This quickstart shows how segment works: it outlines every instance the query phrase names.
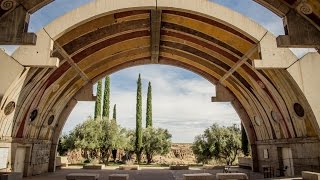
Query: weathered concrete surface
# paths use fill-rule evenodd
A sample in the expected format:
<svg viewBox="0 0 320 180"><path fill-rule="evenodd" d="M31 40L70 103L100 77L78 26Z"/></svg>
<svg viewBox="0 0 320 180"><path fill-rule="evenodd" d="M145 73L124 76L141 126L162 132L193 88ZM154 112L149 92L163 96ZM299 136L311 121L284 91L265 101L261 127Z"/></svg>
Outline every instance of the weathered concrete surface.
<svg viewBox="0 0 320 180"><path fill-rule="evenodd" d="M217 173L222 171L218 170L195 170L197 169L192 170L188 170L174 171L166 169L160 168L143 168L142 170L138 171L126 171L114 170L113 168L109 168L104 170L92 170L72 169L68 169L70 168L66 169L59 170L53 173L50 173L37 176L30 177L24 178L27 180L50 180L65 179L66 175L72 173L97 173L100 175L100 179L108 179L109 175L114 174L129 174L129 180L183 180L183 174L188 174L209 173L214 175ZM263 175L259 173L254 173L247 170L243 170L242 172L247 173L250 178L255 180L259 179L263 179Z"/></svg>
<svg viewBox="0 0 320 180"><path fill-rule="evenodd" d="M222 77L229 75L224 84L237 101L232 102L245 126L252 146L254 159L263 152L257 150L256 143L262 143L269 145L280 143L285 139L296 145L304 145L305 142L296 139L309 137L318 143L317 137L320 133L318 123L303 93L285 69L297 60L289 49L277 49L275 38L259 25L239 14L221 6L205 1L196 4L191 0L164 0L159 2L158 7L162 9L162 21L164 28L161 32L160 63L186 68L199 74L213 83L219 82ZM58 42L57 47L62 47L61 51L54 53L59 57L63 56L61 52L65 53L68 63L64 60L59 68L55 69L41 68L28 68L17 81L12 84L6 94L9 102L13 101L20 105L9 116L0 110L0 137L16 137L28 141L28 145L32 148L40 146L40 153L29 151L36 156L30 156L25 159L32 165L28 169L28 174L37 174L44 171L48 166L50 171L54 170L55 154L58 138L62 128L69 114L77 101L74 96L90 81L94 82L100 77L128 67L150 63L151 54L150 49L150 11L156 9L155 1L97 0L73 11L59 18L38 33L39 43L34 46L27 46L19 48L13 55L20 62L30 63L34 60L36 67L42 63L46 67L50 63L53 40ZM238 63L251 49L259 44L261 53L258 51L232 73L231 68L236 67ZM298 110L301 117L293 115L295 109L291 106L299 102ZM38 116L30 123L30 113L38 111ZM47 123L50 117L55 117L52 124ZM9 103L4 99L0 106L5 106ZM292 146L292 151L298 151L300 147ZM25 145L20 140L18 145ZM263 59L258 62L253 59ZM258 168L258 163L252 165ZM13 143L9 139L6 143ZM257 71L256 67L262 68ZM16 149L12 148L13 154Z"/></svg>
<svg viewBox="0 0 320 180"><path fill-rule="evenodd" d="M248 176L244 173L217 173L216 175L216 179L219 180L227 180L231 179L242 180L248 180Z"/></svg>
<svg viewBox="0 0 320 180"><path fill-rule="evenodd" d="M208 173L199 173L197 174L184 174L183 177L184 175L184 180L214 180L214 176L212 174Z"/></svg>
<svg viewBox="0 0 320 180"><path fill-rule="evenodd" d="M127 174L113 174L109 175L109 180L129 180L129 175Z"/></svg>
<svg viewBox="0 0 320 180"><path fill-rule="evenodd" d="M140 170L139 165L120 165L119 168L119 170L139 170L139 168Z"/></svg>
<svg viewBox="0 0 320 180"><path fill-rule="evenodd" d="M305 180L320 180L320 173L318 173L307 171L302 171L302 178Z"/></svg>
<svg viewBox="0 0 320 180"><path fill-rule="evenodd" d="M67 175L66 178L68 180L76 180L80 179L87 180L98 180L100 175L99 174L89 173L71 173Z"/></svg>
<svg viewBox="0 0 320 180"><path fill-rule="evenodd" d="M189 166L187 165L170 165L169 169L172 170L189 170Z"/></svg>
<svg viewBox="0 0 320 180"><path fill-rule="evenodd" d="M318 124L313 124L313 126L319 126L320 124L320 99L319 92L320 86L318 77L320 77L320 54L315 52L313 53L309 53L307 54L298 61L293 64L292 66L287 69L288 71L295 80L303 92L309 103L316 117Z"/></svg>
<svg viewBox="0 0 320 180"><path fill-rule="evenodd" d="M84 165L83 168L84 169L90 169L101 170L103 167L103 165L98 165L100 164L95 165L87 164L88 165Z"/></svg>
<svg viewBox="0 0 320 180"><path fill-rule="evenodd" d="M277 39L277 43L278 47L297 47L304 48L302 47L308 48L312 47L315 48L319 48L320 46L320 31L311 22L307 21L299 14L295 11L291 10L286 16L284 20L285 31L286 35L280 35Z"/></svg>
<svg viewBox="0 0 320 180"><path fill-rule="evenodd" d="M37 34L37 43L36 45L32 45L20 46L17 51L14 52L12 56L15 59L21 64L25 66L34 67L58 67L59 65L59 59L55 57L51 57L51 56L53 49L53 43L54 43L51 38L45 31L45 30L41 29Z"/></svg>
<svg viewBox="0 0 320 180"><path fill-rule="evenodd" d="M24 67L11 57L4 52L5 51L0 50L0 80L1 84L0 89L0 101L14 80L21 74L24 69Z"/></svg>
<svg viewBox="0 0 320 180"><path fill-rule="evenodd" d="M279 141L271 141L273 140L262 142L257 142L258 153L258 157L260 166L260 172L263 172L262 167L265 166L269 166L273 167L274 173L275 175L279 175L279 171L276 170L280 168L280 162L279 158L282 156L280 151L279 153L279 148L292 148L292 156L291 160L293 163L294 167L290 167L294 169L294 175L297 176L301 175L301 172L306 170L315 171L320 171L319 156L320 158L320 144L316 138L312 139L304 138L300 139L291 139Z"/></svg>

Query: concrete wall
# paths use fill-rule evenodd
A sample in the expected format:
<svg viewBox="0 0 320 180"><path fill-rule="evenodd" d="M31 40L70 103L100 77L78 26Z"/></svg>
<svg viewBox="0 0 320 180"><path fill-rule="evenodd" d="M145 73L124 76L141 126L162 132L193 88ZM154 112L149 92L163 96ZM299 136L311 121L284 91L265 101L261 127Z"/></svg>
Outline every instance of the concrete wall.
<svg viewBox="0 0 320 180"><path fill-rule="evenodd" d="M319 80L320 74L319 68L320 70L320 54L316 52L312 52L314 53L309 53L307 54L287 69L288 71L295 80L305 95L313 111L318 123L317 125L319 129L320 121L320 98L319 94L320 86Z"/></svg>
<svg viewBox="0 0 320 180"><path fill-rule="evenodd" d="M1 84L0 89L0 102L6 91L12 83L21 73L24 69L24 67L17 62L3 51L1 49L0 52L0 80Z"/></svg>
<svg viewBox="0 0 320 180"><path fill-rule="evenodd" d="M21 157L21 156L17 155L17 149L20 148L25 148L25 153L23 156L25 156L24 165L23 175L25 176L29 176L41 174L47 172L48 172L49 160L51 142L47 141L35 140L27 139L21 140L23 139L8 139L4 140L0 140L0 147L7 147L11 150L9 150L8 162L8 168L6 169L0 169L0 172L15 172L17 171L14 166L15 166L16 157Z"/></svg>
<svg viewBox="0 0 320 180"><path fill-rule="evenodd" d="M301 175L301 171L306 170L320 172L320 143L317 138L310 138L302 139L304 138L298 139L292 139L272 141L263 141L257 142L258 155L259 163L259 168L260 172L263 172L263 166L269 166L273 167L275 174L280 174L277 170L279 167L279 153L278 148L291 148L292 152L292 157L295 175ZM268 158L263 157L267 150Z"/></svg>

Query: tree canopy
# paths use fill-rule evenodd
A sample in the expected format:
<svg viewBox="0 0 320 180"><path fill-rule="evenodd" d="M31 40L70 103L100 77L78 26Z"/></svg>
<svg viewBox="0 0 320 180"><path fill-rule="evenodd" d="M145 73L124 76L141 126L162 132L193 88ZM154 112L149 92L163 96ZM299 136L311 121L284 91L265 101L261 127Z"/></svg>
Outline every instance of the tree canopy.
<svg viewBox="0 0 320 180"><path fill-rule="evenodd" d="M241 136L240 129L235 126L229 127L220 127L216 124L214 124L205 130L203 134L196 136L195 140L192 146L192 149L197 158L198 162L207 163L211 160L214 159L225 161L228 165L232 165L236 158L241 148Z"/></svg>
<svg viewBox="0 0 320 180"><path fill-rule="evenodd" d="M171 147L171 139L172 135L165 129L148 127L149 128L144 129L143 136L143 149L147 158L147 162L150 163L151 163L154 156L160 154L160 155L164 155L168 153Z"/></svg>

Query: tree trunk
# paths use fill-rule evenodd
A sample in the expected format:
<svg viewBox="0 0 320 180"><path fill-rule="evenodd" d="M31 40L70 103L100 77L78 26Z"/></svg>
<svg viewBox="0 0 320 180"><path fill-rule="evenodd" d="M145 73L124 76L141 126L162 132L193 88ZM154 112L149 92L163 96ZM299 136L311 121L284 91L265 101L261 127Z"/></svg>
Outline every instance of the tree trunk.
<svg viewBox="0 0 320 180"><path fill-rule="evenodd" d="M150 164L151 164L153 158L152 154L148 153L146 153L147 159L147 163Z"/></svg>
<svg viewBox="0 0 320 180"><path fill-rule="evenodd" d="M113 149L115 150L112 150L112 156L114 160L114 162L116 162L117 154L117 149Z"/></svg>
<svg viewBox="0 0 320 180"><path fill-rule="evenodd" d="M141 154L142 153L138 152L136 154L138 164L142 163L141 162Z"/></svg>

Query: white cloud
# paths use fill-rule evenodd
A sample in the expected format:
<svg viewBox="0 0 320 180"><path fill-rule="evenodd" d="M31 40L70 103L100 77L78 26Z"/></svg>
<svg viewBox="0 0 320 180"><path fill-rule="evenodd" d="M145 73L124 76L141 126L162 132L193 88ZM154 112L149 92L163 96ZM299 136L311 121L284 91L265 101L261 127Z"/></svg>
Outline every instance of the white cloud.
<svg viewBox="0 0 320 180"><path fill-rule="evenodd" d="M136 80L140 72L142 76L143 86L143 123L145 126L146 100L148 81L152 81L153 97L153 120L154 126L168 129L173 135L173 142L192 142L195 135L202 133L204 129L216 122L222 125L240 124L240 121L232 106L228 103L210 103L211 97L215 95L215 87L208 81L188 71L172 67L157 65L147 65L127 69L111 75L111 106L116 103L117 105L117 117L119 124L125 127L135 129L136 99ZM82 111L82 119L93 113L94 104L89 106L81 102L79 109L75 109L70 118L70 124L68 124L68 129L79 121L73 119L79 119L78 111ZM126 87L122 83L127 82L130 86ZM89 111L90 107L93 110Z"/></svg>

